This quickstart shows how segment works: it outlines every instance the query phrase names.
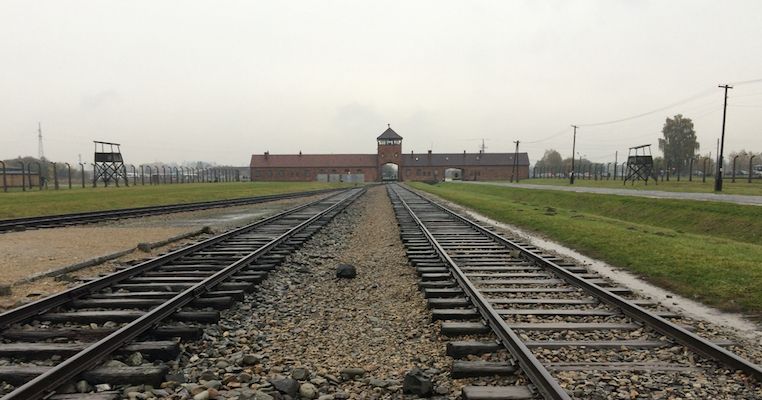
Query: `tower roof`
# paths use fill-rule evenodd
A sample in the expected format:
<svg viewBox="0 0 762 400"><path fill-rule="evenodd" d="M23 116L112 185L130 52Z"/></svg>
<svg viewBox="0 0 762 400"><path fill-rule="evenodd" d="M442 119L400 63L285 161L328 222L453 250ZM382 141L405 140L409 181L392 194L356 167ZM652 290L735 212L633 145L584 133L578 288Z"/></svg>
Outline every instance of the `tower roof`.
<svg viewBox="0 0 762 400"><path fill-rule="evenodd" d="M385 139L388 140L399 140L404 139L399 135L395 132L395 131L391 129L389 124L389 126L381 135L377 137L377 140Z"/></svg>

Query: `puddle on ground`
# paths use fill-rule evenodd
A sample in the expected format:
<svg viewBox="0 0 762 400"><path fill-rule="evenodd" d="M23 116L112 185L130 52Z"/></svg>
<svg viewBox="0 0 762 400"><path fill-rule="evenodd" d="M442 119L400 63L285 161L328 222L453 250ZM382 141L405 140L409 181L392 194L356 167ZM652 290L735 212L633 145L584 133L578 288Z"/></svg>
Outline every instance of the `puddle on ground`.
<svg viewBox="0 0 762 400"><path fill-rule="evenodd" d="M177 226L202 226L222 224L233 224L240 221L249 221L254 219L258 219L262 217L273 213L276 209L258 208L258 209L249 211L241 212L222 213L207 217L194 218L185 220L180 220L172 221L170 225Z"/></svg>
<svg viewBox="0 0 762 400"><path fill-rule="evenodd" d="M724 312L670 292L644 281L628 271L616 268L602 261L588 257L574 250L556 242L543 238L511 225L499 222L445 200L438 198L439 201L446 203L448 207L461 210L474 219L500 228L519 236L536 246L574 260L605 277L635 291L687 316L708 321L716 325L734 329L741 336L755 340L762 340L762 326L739 314Z"/></svg>

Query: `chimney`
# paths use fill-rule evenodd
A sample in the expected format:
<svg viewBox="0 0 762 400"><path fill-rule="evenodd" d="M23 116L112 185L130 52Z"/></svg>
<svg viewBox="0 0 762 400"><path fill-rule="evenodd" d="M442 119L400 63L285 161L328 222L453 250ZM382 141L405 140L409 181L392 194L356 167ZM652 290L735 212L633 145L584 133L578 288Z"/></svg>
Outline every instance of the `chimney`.
<svg viewBox="0 0 762 400"><path fill-rule="evenodd" d="M302 155L302 151L300 150L298 155L301 157Z"/></svg>
<svg viewBox="0 0 762 400"><path fill-rule="evenodd" d="M269 151L265 151L264 154L265 160L269 159Z"/></svg>

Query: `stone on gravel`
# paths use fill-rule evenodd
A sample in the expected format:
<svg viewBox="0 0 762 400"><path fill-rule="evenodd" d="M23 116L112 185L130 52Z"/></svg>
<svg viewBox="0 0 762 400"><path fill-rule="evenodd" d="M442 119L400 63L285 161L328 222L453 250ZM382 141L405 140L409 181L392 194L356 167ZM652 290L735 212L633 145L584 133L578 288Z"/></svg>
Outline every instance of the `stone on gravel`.
<svg viewBox="0 0 762 400"><path fill-rule="evenodd" d="M193 396L193 399L196 400L207 400L211 398L210 394L208 390L205 390Z"/></svg>
<svg viewBox="0 0 762 400"><path fill-rule="evenodd" d="M218 380L210 380L205 383L205 386L210 389L217 389L223 384Z"/></svg>
<svg viewBox="0 0 762 400"><path fill-rule="evenodd" d="M352 279L356 277L357 275L356 267L350 264L339 264L336 270L336 278Z"/></svg>
<svg viewBox="0 0 762 400"><path fill-rule="evenodd" d="M262 359L260 356L253 354L248 354L243 356L241 360L241 364L245 366L252 366L261 363Z"/></svg>
<svg viewBox="0 0 762 400"><path fill-rule="evenodd" d="M86 381L84 380L79 380L75 385L76 389L78 393L85 393L89 392L93 389L91 385Z"/></svg>
<svg viewBox="0 0 762 400"><path fill-rule="evenodd" d="M263 391L259 390L255 392L254 400L274 400L274 397Z"/></svg>
<svg viewBox="0 0 762 400"><path fill-rule="evenodd" d="M135 352L131 354L130 354L126 360L125 361L127 365L132 366L138 366L142 365L143 361L143 357L141 353L139 352Z"/></svg>
<svg viewBox="0 0 762 400"><path fill-rule="evenodd" d="M295 379L289 378L281 378L270 379L270 383L280 392L295 397L299 391L300 387L299 383Z"/></svg>
<svg viewBox="0 0 762 400"><path fill-rule="evenodd" d="M203 371L198 379L205 381L218 380L219 378L217 374L214 371L208 370Z"/></svg>
<svg viewBox="0 0 762 400"><path fill-rule="evenodd" d="M115 368L123 368L128 366L124 363L120 361L116 360L111 360L104 363L104 367Z"/></svg>
<svg viewBox="0 0 762 400"><path fill-rule="evenodd" d="M294 368L291 373L291 377L294 379L299 380L304 380L308 378L309 376L309 372L307 369L303 368Z"/></svg>
<svg viewBox="0 0 762 400"><path fill-rule="evenodd" d="M12 293L11 285L5 284L0 284L0 296L10 296Z"/></svg>
<svg viewBox="0 0 762 400"><path fill-rule="evenodd" d="M425 376L420 369L414 368L405 375L403 382L403 392L414 394L421 396L429 396L432 394L433 386L432 382L429 377Z"/></svg>
<svg viewBox="0 0 762 400"><path fill-rule="evenodd" d="M361 377L365 374L365 370L362 368L345 368L340 371L340 373L343 379L353 379L357 377Z"/></svg>
<svg viewBox="0 0 762 400"><path fill-rule="evenodd" d="M369 378L368 384L374 387L385 388L388 384L389 383L385 381L380 379L375 378L371 378L370 380Z"/></svg>
<svg viewBox="0 0 762 400"><path fill-rule="evenodd" d="M103 384L99 384L95 385L95 391L98 392L109 391L113 388L112 387L110 384L104 383Z"/></svg>
<svg viewBox="0 0 762 400"><path fill-rule="evenodd" d="M299 395L304 399L312 399L316 398L318 394L318 390L317 389L313 384L309 383L304 383L300 385L299 391Z"/></svg>

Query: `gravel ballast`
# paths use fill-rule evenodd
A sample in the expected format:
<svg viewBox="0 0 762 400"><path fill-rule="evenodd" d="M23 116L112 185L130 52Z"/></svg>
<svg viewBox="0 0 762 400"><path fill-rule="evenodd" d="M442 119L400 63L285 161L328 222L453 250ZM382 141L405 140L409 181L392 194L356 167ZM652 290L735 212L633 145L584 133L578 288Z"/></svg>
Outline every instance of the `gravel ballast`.
<svg viewBox="0 0 762 400"><path fill-rule="evenodd" d="M202 342L189 344L179 372L190 382L185 389L192 393L214 376L230 383L216 389L221 397L247 396L257 394L264 399L298 389L301 398L339 399L344 398L418 398L414 395L402 395L402 385L406 374L416 367L431 377L435 392L448 395L460 389L450 387L448 375L450 361L444 354L445 342L438 334L432 323L424 300L417 290L415 270L408 264L390 203L383 188L373 188L287 259L259 288L257 293L225 313L218 327L211 327ZM354 265L357 277L341 279L336 276L338 264ZM241 383L240 374L247 382ZM206 357L192 356L203 353Z"/></svg>

